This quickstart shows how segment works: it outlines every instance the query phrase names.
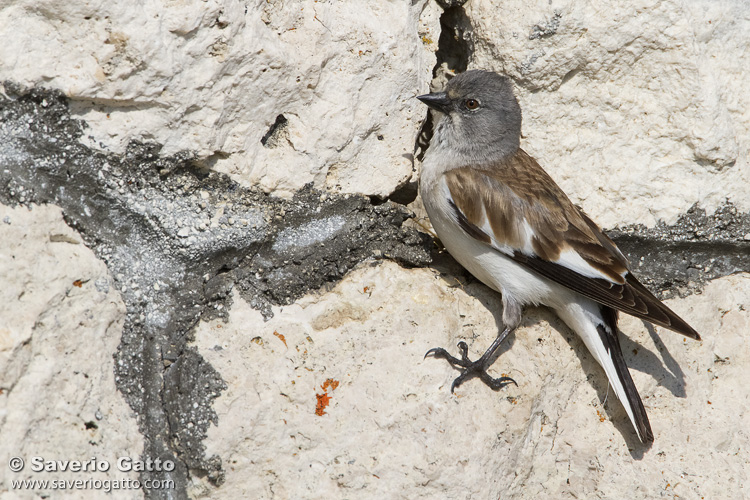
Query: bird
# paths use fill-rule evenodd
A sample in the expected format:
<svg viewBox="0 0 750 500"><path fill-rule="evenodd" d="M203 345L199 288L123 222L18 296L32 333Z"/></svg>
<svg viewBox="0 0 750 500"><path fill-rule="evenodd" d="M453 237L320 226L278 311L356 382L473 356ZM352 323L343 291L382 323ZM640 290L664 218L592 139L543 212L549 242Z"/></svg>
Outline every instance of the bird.
<svg viewBox="0 0 750 500"><path fill-rule="evenodd" d="M487 372L500 345L521 323L524 307L543 305L554 311L580 338L602 368L642 443L650 445L655 439L646 411L624 359L618 335L618 312L623 312L700 341L699 333L652 294L631 272L627 258L597 224L575 205L535 159L520 147L522 113L509 78L494 72L476 69L460 73L448 81L443 91L416 96L433 111L434 132L423 158L419 180L419 192L431 224L446 250L477 279L501 294L503 329L482 356L473 361L468 358L468 346L462 340L458 345L460 357L453 356L444 348L432 348L424 355L444 359L462 371L450 387L452 392L467 379L477 377L496 390L516 381L509 377L492 378Z"/></svg>

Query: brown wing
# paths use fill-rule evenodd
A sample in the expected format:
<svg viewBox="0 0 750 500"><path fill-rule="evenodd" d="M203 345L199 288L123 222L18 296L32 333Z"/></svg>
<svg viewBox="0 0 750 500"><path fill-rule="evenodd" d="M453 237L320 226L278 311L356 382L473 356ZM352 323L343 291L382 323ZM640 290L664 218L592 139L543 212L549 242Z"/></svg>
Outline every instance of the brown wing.
<svg viewBox="0 0 750 500"><path fill-rule="evenodd" d="M519 149L516 155L503 163L481 168L469 167L452 170L444 175L455 204L472 224L481 227L487 222L497 242L520 250L524 245L524 220L533 230L531 244L535 254L544 260L557 261L562 251L569 249L576 251L588 264L616 283L625 283L624 275L627 270L627 260L617 248L585 214L573 204L546 172L524 151Z"/></svg>
<svg viewBox="0 0 750 500"><path fill-rule="evenodd" d="M573 204L547 173L522 149L517 154L504 162L486 167L467 167L452 170L444 174L458 222L470 236L491 245L495 242L503 252L520 264L599 303L646 320L696 339L700 338L697 332L641 285L629 271L627 261L611 239L606 236L595 223ZM601 277L597 278L586 276L567 266L560 255L567 250L573 250ZM525 224L531 229L530 239L533 255L523 252L527 238ZM506 252L508 246L513 253Z"/></svg>

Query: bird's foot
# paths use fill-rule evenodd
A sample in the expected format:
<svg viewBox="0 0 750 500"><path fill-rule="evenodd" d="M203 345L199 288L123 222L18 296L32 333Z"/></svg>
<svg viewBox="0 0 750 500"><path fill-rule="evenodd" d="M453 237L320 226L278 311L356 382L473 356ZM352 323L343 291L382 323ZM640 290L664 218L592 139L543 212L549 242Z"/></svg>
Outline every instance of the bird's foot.
<svg viewBox="0 0 750 500"><path fill-rule="evenodd" d="M462 372L453 382L451 388L452 394L457 387L469 378L478 377L487 385L494 390L499 390L507 385L511 383L518 385L512 378L503 376L504 377L493 378L488 373L486 364L492 353L488 350L484 355L475 361L471 361L468 357L468 345L463 341L458 342L458 348L461 354L461 358L456 358L442 348L435 348L431 349L425 354L425 358L430 355L436 358L442 358L447 360L451 365L463 368Z"/></svg>

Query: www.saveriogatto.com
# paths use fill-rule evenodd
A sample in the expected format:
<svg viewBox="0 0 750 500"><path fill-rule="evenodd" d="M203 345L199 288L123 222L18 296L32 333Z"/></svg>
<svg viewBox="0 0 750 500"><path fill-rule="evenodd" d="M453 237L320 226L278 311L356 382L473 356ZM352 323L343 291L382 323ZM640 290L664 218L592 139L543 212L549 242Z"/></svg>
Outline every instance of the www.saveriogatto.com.
<svg viewBox="0 0 750 500"><path fill-rule="evenodd" d="M174 462L167 459L120 457L110 460L93 457L86 460L51 459L39 456L28 457L14 456L8 460L7 467L13 474L5 483L10 490L95 490L107 492L120 490L149 489L174 489L174 481L170 479L159 479L151 478L140 480L117 473L143 472L167 475L174 470Z"/></svg>

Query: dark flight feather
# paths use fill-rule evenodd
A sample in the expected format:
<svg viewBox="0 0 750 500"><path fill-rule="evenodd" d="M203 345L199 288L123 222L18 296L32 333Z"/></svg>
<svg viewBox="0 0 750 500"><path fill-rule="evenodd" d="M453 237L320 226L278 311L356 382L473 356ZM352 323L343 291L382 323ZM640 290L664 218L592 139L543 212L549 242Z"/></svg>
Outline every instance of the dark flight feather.
<svg viewBox="0 0 750 500"><path fill-rule="evenodd" d="M603 306L601 310L606 325L597 325L597 330L604 346L613 363L618 378L623 386L629 405L632 410L636 428L642 442L647 444L654 442L654 437L646 411L623 356L618 336L617 325L617 312L609 307Z"/></svg>
<svg viewBox="0 0 750 500"><path fill-rule="evenodd" d="M593 221L574 205L546 172L523 150L519 149L515 156L493 165L465 167L451 170L444 174L452 198L451 203L459 223L466 233L490 246L493 238L482 229L487 221L497 243L517 250L511 255L504 254L534 272L604 305L656 324L700 341L700 335L675 313L652 294L629 272L627 260L614 243ZM557 262L563 250L576 251L584 261L607 278L590 278ZM533 229L532 248L536 255L527 255L521 251L524 220Z"/></svg>

